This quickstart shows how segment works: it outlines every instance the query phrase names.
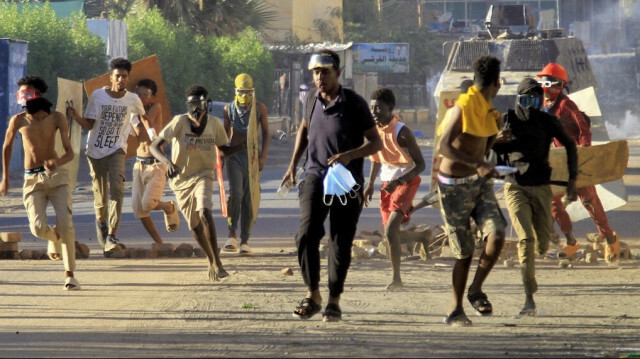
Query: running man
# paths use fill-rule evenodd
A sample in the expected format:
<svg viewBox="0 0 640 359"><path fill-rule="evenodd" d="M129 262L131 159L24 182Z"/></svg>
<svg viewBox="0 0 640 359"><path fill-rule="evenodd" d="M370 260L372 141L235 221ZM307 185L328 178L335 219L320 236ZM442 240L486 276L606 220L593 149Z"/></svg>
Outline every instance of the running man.
<svg viewBox="0 0 640 359"><path fill-rule="evenodd" d="M397 290L403 287L400 273L401 247L404 231L400 231L400 224L408 222L413 199L417 193L421 180L419 175L426 167L421 151L412 132L401 120L399 116L393 114L396 101L394 93L389 88L379 88L371 94L370 107L377 130L383 144L383 149L370 156L372 164L368 183L364 191L365 207L373 196L376 177L380 174L382 185L380 192L382 223L384 227L384 236L390 246L390 256L393 275L392 281L385 289L390 290ZM426 231L423 244L424 248L428 250L428 239L430 232Z"/></svg>
<svg viewBox="0 0 640 359"><path fill-rule="evenodd" d="M583 114L576 105L563 91L568 81L566 70L561 65L554 63L548 63L537 76L541 78L541 82L544 92L544 110L558 117L566 133L575 141L576 145L585 147L590 146L592 136L590 127ZM578 198L593 220L598 230L600 239L606 239L605 254L605 262L610 263L616 263L621 255L617 233L611 229L607 216L594 186L589 186L577 189ZM558 255L560 258L571 257L581 248L573 234L573 226L570 218L562 203L562 194L558 194L553 198L552 213L566 239L566 244ZM563 146L558 140L554 140L554 146L559 147Z"/></svg>
<svg viewBox="0 0 640 359"><path fill-rule="evenodd" d="M10 164L13 142L17 133L21 134L24 153L24 173L23 199L29 221L31 233L35 236L49 241L48 250L50 257L54 254L62 255L66 276L64 290L80 290L80 285L74 277L75 263L75 233L72 221L72 202L68 171L60 167L72 160L74 156L70 142L68 121L62 113L51 110L52 103L42 96L49 88L42 78L34 76L27 76L18 81L19 90L16 94L18 102L25 111L13 116L9 122L3 147L3 176L0 186L0 191L5 197L9 189ZM52 204L56 216L54 228L48 225L46 211L48 203ZM59 158L55 150L55 138L59 131L65 153ZM58 256L51 259L60 259Z"/></svg>
<svg viewBox="0 0 640 359"><path fill-rule="evenodd" d="M104 256L109 257L113 251L120 251L123 246L116 237L122 214L125 174L125 161L128 135L134 135L134 130L130 121L132 114L139 116L146 128L151 128L146 119L144 108L140 99L137 95L126 90L132 66L128 60L121 58L115 58L110 63L110 87L101 88L96 90L90 95L84 118L80 117L74 108L70 107L69 113L83 128L89 130L86 149L86 153L90 169L94 199L97 238L104 247Z"/></svg>
<svg viewBox="0 0 640 359"><path fill-rule="evenodd" d="M449 239L449 244L457 258L453 268L452 303L445 319L445 324L467 326L472 324L464 310L462 301L475 246L475 237L471 230L469 218L473 218L481 230L485 243L472 284L469 288L467 298L478 315L492 315L492 306L481 287L497 260L504 243L506 222L499 208L493 189L492 176L497 178L498 174L493 165L484 159L492 145L498 132L498 122L501 116L492 106L491 101L497 94L500 88L500 61L493 56L482 56L474 62L474 85L470 87L466 93L461 95L453 108L450 120L439 142L437 152L443 156L438 175L438 188L441 211Z"/></svg>
<svg viewBox="0 0 640 359"><path fill-rule="evenodd" d="M176 196L179 207L195 239L204 252L208 259L208 276L210 280L216 281L229 275L224 269L220 260L215 225L212 217L214 172L216 155L216 146L227 155L243 146L231 148L227 146L229 141L222 122L219 118L207 114L208 91L203 87L196 84L187 89L186 94L187 113L175 116L152 143L150 148L152 155L166 167L170 185ZM162 152L161 147L168 141L171 145L171 160Z"/></svg>
<svg viewBox="0 0 640 359"><path fill-rule="evenodd" d="M162 105L156 101L157 84L151 79L143 79L137 83L136 92L144 107L147 118L151 128L147 128L147 136L142 135L136 154L136 162L133 168L132 206L135 217L140 219L143 225L155 243L159 244L163 243L150 215L151 210L161 210L164 212L166 231L173 232L179 228L179 216L175 201L167 202L161 201L166 181L166 167L151 154L150 147L151 142L157 137L157 133L161 131L163 126L162 111Z"/></svg>
<svg viewBox="0 0 640 359"><path fill-rule="evenodd" d="M535 275L535 255L543 255L547 252L553 229L553 218L551 212L552 192L550 187L551 169L549 162L550 145L554 138L565 146L567 154L567 165L569 176L566 191L567 198L572 201L576 200L577 154L576 145L563 129L561 124L556 117L541 111L543 100L543 89L534 78L525 78L518 84L515 110L509 110L503 117L504 129L500 131L493 148L506 165L517 168L518 172L505 176L504 196L513 227L518 237L518 253L526 299L520 315L536 315L536 306L533 296L537 291L538 287Z"/></svg>

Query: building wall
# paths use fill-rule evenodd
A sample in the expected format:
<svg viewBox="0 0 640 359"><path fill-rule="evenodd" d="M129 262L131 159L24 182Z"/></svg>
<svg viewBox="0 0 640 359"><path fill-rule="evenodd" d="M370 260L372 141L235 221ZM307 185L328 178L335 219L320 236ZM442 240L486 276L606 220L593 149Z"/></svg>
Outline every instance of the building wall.
<svg viewBox="0 0 640 359"><path fill-rule="evenodd" d="M332 10L337 9L340 14L342 10L342 0L324 0L320 2L304 0L265 0L266 3L273 7L278 13L278 19L271 24L274 29L265 30L264 33L266 40L272 42L283 42L291 39L292 35L299 40L306 42L344 41L344 37L342 17L336 18L331 16ZM323 21L328 24L333 34L332 38L323 35L317 26L313 21L317 19Z"/></svg>

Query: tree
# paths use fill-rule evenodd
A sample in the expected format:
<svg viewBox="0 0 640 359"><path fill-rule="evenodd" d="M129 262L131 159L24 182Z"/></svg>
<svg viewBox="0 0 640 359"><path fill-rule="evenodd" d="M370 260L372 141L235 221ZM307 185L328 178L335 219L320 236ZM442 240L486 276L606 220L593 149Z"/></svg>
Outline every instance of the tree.
<svg viewBox="0 0 640 359"><path fill-rule="evenodd" d="M155 8L159 9L165 19L176 25L184 25L189 27L197 33L203 35L234 36L246 28L251 27L259 31L263 29L269 28L269 23L277 18L277 13L261 0L128 0L107 0L105 6L112 17L123 18L128 14L132 12L139 16L149 9Z"/></svg>
<svg viewBox="0 0 640 359"><path fill-rule="evenodd" d="M172 112L179 113L184 112L184 90L192 84L201 84L209 90L210 98L217 101L230 101L234 95L234 79L237 74L243 72L251 74L254 79L258 99L267 104L271 97L271 81L274 67L272 57L259 40L257 32L249 28L240 33L235 37L224 36L222 37L198 35L189 27L173 25L163 18L158 8L149 11L140 16L130 14L126 19L128 26L129 58L133 61L155 54L157 55L161 66L165 88Z"/></svg>
<svg viewBox="0 0 640 359"><path fill-rule="evenodd" d="M20 13L18 7L14 4L0 2L0 38L9 38L29 41L27 64L29 74L42 77L49 85L48 98L54 102L57 97L57 77L78 81L83 81L94 77L104 72L106 65L106 52L105 45L101 38L90 33L86 26L86 19L83 15L75 14L71 18L61 19L57 17L55 13L47 3L44 7L30 6L24 6ZM81 60L83 66L77 66Z"/></svg>

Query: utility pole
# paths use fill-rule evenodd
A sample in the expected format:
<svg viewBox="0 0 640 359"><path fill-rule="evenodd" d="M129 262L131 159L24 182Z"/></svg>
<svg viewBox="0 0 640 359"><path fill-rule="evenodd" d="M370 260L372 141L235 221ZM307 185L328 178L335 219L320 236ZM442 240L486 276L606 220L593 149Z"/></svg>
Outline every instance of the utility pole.
<svg viewBox="0 0 640 359"><path fill-rule="evenodd" d="M418 28L422 28L423 26L423 19L422 8L423 0L417 0L417 6L418 24Z"/></svg>
<svg viewBox="0 0 640 359"><path fill-rule="evenodd" d="M379 23L380 22L382 21L382 0L376 0L376 10Z"/></svg>

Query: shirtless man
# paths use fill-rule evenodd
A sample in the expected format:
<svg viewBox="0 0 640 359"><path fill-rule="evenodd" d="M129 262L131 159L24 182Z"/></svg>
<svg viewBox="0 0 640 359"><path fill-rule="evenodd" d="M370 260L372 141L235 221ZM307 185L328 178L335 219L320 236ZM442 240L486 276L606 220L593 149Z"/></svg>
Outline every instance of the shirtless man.
<svg viewBox="0 0 640 359"><path fill-rule="evenodd" d="M485 160L485 155L492 146L499 129L498 124L501 114L492 107L491 100L500 90L500 61L493 56L482 56L474 62L474 85L470 87L466 94L462 94L454 106L452 116L439 142L437 150L443 157L438 176L438 187L441 211L452 250L457 259L453 268L453 300L445 320L446 324L467 326L472 324L464 312L462 299L474 250L475 238L471 230L469 218L473 218L481 230L486 244L480 258L473 282L469 288L467 298L478 315L488 315L492 313L492 307L487 297L482 291L482 285L498 258L504 242L506 222L497 203L493 189L493 182L489 179L499 176L493 165Z"/></svg>
<svg viewBox="0 0 640 359"><path fill-rule="evenodd" d="M16 94L18 102L25 111L15 115L10 119L3 147L3 176L0 186L0 191L5 197L9 189L9 171L13 141L17 133L21 134L23 143L25 176L24 174L23 199L33 236L49 240L49 253L61 253L64 264L66 280L64 286L64 290L80 290L80 285L74 277L75 263L75 233L72 221L72 203L68 172L60 167L72 160L74 155L69 138L69 129L67 119L62 113L50 110L52 105L43 95L48 87L42 78L34 76L27 76L18 81L19 90ZM53 228L47 224L46 208L50 201L56 214L56 224ZM59 130L65 154L58 158L55 148L55 138Z"/></svg>
<svg viewBox="0 0 640 359"><path fill-rule="evenodd" d="M179 216L175 201L165 202L161 201L166 181L166 166L154 158L150 150L151 141L155 139L163 127L162 112L162 105L156 101L157 84L152 80L144 79L137 83L136 92L144 107L148 121L151 127L147 131L148 136L141 136L141 140L136 153L136 162L133 169L132 204L134 215L141 220L142 224L157 245L163 243L150 215L151 210L163 210L167 232L172 232L178 229L179 223Z"/></svg>

